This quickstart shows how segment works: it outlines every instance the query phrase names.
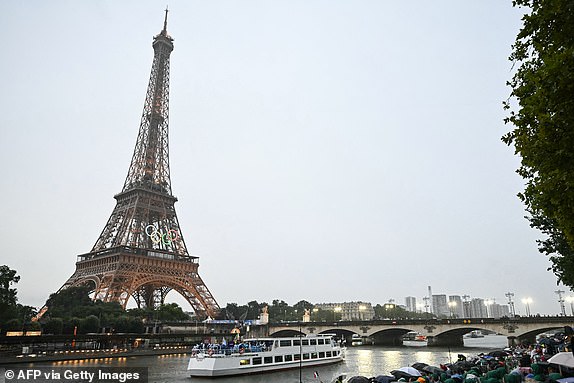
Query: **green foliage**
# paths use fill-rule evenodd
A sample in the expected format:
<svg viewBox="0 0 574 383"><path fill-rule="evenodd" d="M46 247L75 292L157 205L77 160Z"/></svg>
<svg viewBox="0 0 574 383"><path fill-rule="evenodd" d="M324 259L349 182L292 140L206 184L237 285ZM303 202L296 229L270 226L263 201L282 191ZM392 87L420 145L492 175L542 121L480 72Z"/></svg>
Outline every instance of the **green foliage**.
<svg viewBox="0 0 574 383"><path fill-rule="evenodd" d="M62 319L60 318L53 318L46 322L43 326L43 333L46 334L60 335L63 331L63 326L64 324Z"/></svg>
<svg viewBox="0 0 574 383"><path fill-rule="evenodd" d="M23 329L23 325L21 320L16 318L8 320L4 323L4 327L5 331L22 331Z"/></svg>
<svg viewBox="0 0 574 383"><path fill-rule="evenodd" d="M516 172L526 180L525 190L518 195L525 205L531 226L538 229L546 236L538 242L540 252L550 256L553 271L561 282L574 288L574 88L574 2L567 0L514 0L514 6L528 7L531 12L523 17L524 24L517 36L510 59L519 66L509 85L512 89L511 96L504 108L510 112L504 122L514 124L514 129L501 138L507 145L514 145L516 154L521 155L521 166Z"/></svg>
<svg viewBox="0 0 574 383"><path fill-rule="evenodd" d="M71 317L73 318L68 318L64 321L63 328L63 333L66 334L74 334L74 332L78 333L78 327L79 329L81 319L77 317Z"/></svg>
<svg viewBox="0 0 574 383"><path fill-rule="evenodd" d="M288 305L285 301L281 300L273 300L271 305L268 308L269 320L273 322L288 321L297 321L297 314L294 307Z"/></svg>
<svg viewBox="0 0 574 383"><path fill-rule="evenodd" d="M24 330L27 331L40 331L41 329L41 325L39 322L35 321L30 321L24 324Z"/></svg>
<svg viewBox="0 0 574 383"><path fill-rule="evenodd" d="M131 317L127 315L122 315L114 319L112 329L113 327L113 332L118 333L143 333L144 327L142 320L138 318Z"/></svg>
<svg viewBox="0 0 574 383"><path fill-rule="evenodd" d="M162 305L156 310L157 314L157 319L164 321L186 321L190 319L189 315L184 312L180 306L176 303L172 303L170 304L166 304Z"/></svg>
<svg viewBox="0 0 574 383"><path fill-rule="evenodd" d="M89 315L88 317L84 318L81 319L79 323L79 333L83 334L90 333L98 333L100 329L100 320L97 316L93 315Z"/></svg>
<svg viewBox="0 0 574 383"><path fill-rule="evenodd" d="M46 304L48 308L47 315L56 317L67 318L74 316L83 317L87 316L86 309L94 305L89 296L90 288L89 286L78 286L76 287L70 287L53 294L51 294Z"/></svg>
<svg viewBox="0 0 574 383"><path fill-rule="evenodd" d="M254 320L258 318L260 314L263 307L268 305L265 302L260 304L256 301L251 301L246 305L240 306L235 303L228 303L226 307L222 309L216 319L241 320L239 321L250 320Z"/></svg>
<svg viewBox="0 0 574 383"><path fill-rule="evenodd" d="M18 276L16 271L11 269L6 265L2 265L0 268L0 327L9 320L18 317L17 298L17 290L11 286L19 282L21 276Z"/></svg>
<svg viewBox="0 0 574 383"><path fill-rule="evenodd" d="M311 321L318 322L331 322L340 321L342 317L342 313L332 310L326 310L315 308L310 311Z"/></svg>
<svg viewBox="0 0 574 383"><path fill-rule="evenodd" d="M313 308L313 304L303 300L290 307L284 300L273 300L271 305L265 302L259 303L256 301L251 301L244 305L240 306L236 303L228 303L225 308L221 309L217 319L225 319L242 321L247 320L254 320L259 319L261 313L264 307L268 307L269 320L273 322L288 321L298 321L302 320L303 315L305 308L310 310Z"/></svg>

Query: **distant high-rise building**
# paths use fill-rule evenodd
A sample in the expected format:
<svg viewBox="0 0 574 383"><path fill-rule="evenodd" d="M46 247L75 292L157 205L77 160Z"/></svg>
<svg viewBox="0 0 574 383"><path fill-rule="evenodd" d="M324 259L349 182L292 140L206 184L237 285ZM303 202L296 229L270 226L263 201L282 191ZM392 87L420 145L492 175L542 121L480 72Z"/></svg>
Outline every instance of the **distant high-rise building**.
<svg viewBox="0 0 574 383"><path fill-rule="evenodd" d="M432 300L433 314L437 316L446 316L446 317L450 316L449 306L448 305L447 300L447 296L444 294L434 294L436 295L432 295Z"/></svg>
<svg viewBox="0 0 574 383"><path fill-rule="evenodd" d="M504 304L501 304L493 303L489 306L490 316L491 318L495 318L498 319L505 316L510 316L510 310L508 305Z"/></svg>
<svg viewBox="0 0 574 383"><path fill-rule="evenodd" d="M455 295L450 295L448 298L449 311L450 311L452 317L456 318L460 318L464 317L463 310L463 302L461 296Z"/></svg>
<svg viewBox="0 0 574 383"><path fill-rule="evenodd" d="M463 318L472 318L471 313L470 296L468 295L464 295L462 296L463 302Z"/></svg>
<svg viewBox="0 0 574 383"><path fill-rule="evenodd" d="M417 305L416 298L411 296L409 296L405 298L405 307L407 311L413 312L417 312Z"/></svg>
<svg viewBox="0 0 574 383"><path fill-rule="evenodd" d="M481 298L474 298L469 302L470 314L470 318L484 318L488 317L487 312L487 307L485 304L485 300Z"/></svg>

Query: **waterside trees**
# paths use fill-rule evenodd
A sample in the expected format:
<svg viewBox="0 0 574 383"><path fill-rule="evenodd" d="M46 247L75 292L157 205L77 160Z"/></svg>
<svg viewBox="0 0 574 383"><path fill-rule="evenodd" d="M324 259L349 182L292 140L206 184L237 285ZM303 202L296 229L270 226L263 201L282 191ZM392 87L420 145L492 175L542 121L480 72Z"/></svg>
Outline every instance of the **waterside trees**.
<svg viewBox="0 0 574 383"><path fill-rule="evenodd" d="M513 129L502 138L505 143L514 146L516 152L521 158L521 165L517 172L526 182L525 190L518 195L526 207L531 227L540 230L545 236L538 241L539 252L548 255L552 264L551 269L563 284L574 289L574 2L567 0L513 0L513 6L528 8L530 12L523 17L523 26L517 36L510 59L517 67L516 73L508 83L512 90L505 107L509 114L505 122L514 125Z"/></svg>

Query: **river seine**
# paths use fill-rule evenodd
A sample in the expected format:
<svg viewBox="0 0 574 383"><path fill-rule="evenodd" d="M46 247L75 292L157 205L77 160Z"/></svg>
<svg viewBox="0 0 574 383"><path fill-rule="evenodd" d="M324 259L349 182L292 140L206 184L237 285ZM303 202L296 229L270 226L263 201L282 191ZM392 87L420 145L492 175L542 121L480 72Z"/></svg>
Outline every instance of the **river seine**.
<svg viewBox="0 0 574 383"><path fill-rule="evenodd" d="M348 377L359 375L370 377L380 375L389 375L391 370L405 366L409 366L416 362L422 362L432 365L437 365L456 361L458 353L470 356L506 347L506 337L497 335L488 335L483 338L465 339L465 347L448 349L442 348L428 348L424 346L415 346L416 342L410 342L411 346L395 347L369 346L356 346L347 348L345 363L335 365L272 373L238 377L212 379L189 377L186 370L189 356L184 354L157 356L146 356L127 358L114 358L80 361L74 361L30 364L29 367L148 367L149 382L164 383L178 382L187 383L204 383L208 382L225 383L297 383L301 372L301 381L308 383L330 383L337 376L344 374ZM314 378L314 372L319 374L318 378Z"/></svg>

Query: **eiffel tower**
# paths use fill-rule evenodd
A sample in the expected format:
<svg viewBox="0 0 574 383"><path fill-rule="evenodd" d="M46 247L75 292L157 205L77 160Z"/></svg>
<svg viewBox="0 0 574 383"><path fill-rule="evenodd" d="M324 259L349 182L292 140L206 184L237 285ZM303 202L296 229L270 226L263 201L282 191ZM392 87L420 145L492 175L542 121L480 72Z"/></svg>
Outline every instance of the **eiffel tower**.
<svg viewBox="0 0 574 383"><path fill-rule="evenodd" d="M184 241L174 207L177 198L172 195L169 166L168 143L169 79L170 55L174 47L172 37L167 34L167 10L166 8L163 29L153 40L154 57L138 135L130 167L121 192L114 196L117 203L109 219L91 251L86 254L79 255L75 271L60 289L87 284L91 285L94 300L119 303L125 308L131 296L139 307L154 307L163 303L167 293L174 289L188 301L197 315L214 317L220 308L198 273L198 257L190 256ZM40 317L45 311L44 307L40 312Z"/></svg>

